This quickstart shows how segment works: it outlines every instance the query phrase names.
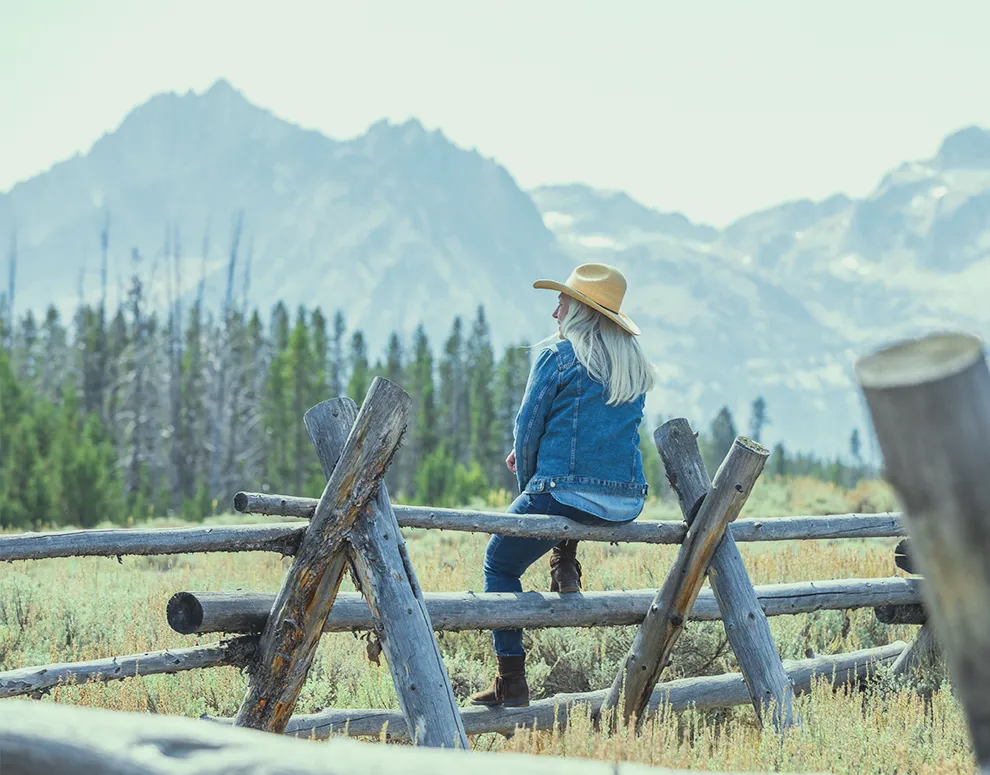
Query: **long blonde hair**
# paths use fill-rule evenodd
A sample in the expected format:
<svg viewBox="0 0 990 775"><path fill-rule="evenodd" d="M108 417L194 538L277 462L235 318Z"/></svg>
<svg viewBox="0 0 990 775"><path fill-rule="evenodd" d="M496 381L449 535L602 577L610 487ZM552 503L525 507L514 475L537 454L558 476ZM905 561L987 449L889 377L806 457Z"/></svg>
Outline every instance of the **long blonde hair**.
<svg viewBox="0 0 990 775"><path fill-rule="evenodd" d="M568 310L560 324L560 333L571 343L577 359L586 369L590 377L607 387L607 405L616 405L632 401L651 390L655 384L654 368L644 355L636 337L628 333L615 323L591 307L569 296ZM534 347L547 346L560 339L555 334L537 343Z"/></svg>

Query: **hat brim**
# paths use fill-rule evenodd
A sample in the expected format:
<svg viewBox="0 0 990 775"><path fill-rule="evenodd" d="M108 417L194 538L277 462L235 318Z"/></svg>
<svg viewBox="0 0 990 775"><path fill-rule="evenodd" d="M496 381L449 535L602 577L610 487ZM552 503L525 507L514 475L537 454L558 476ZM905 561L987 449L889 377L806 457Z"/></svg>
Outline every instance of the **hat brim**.
<svg viewBox="0 0 990 775"><path fill-rule="evenodd" d="M604 307L589 297L560 282L549 280L537 280L532 286L537 289L546 289L559 291L591 307L611 320L633 336L639 336L642 330L626 315L620 312L616 313Z"/></svg>

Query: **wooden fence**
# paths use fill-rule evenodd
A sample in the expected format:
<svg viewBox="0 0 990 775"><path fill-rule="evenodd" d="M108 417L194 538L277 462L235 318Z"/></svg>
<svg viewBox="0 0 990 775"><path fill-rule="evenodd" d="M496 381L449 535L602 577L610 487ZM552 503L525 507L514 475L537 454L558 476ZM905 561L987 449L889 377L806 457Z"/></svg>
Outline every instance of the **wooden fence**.
<svg viewBox="0 0 990 775"><path fill-rule="evenodd" d="M208 726L241 726L299 736L377 735L387 722L389 733L427 747L470 748L467 735L566 724L568 711L580 705L600 724L640 723L660 706L709 708L751 703L760 721L778 730L798 722L791 700L820 676L839 682L857 682L884 665L900 673L934 642L926 613L940 595L919 578L852 579L752 586L738 550L737 542L904 536L911 513L736 520L762 470L768 450L740 436L713 477L709 479L688 422L674 419L655 431L655 441L683 514L684 522L641 522L605 529L580 526L561 518L392 505L382 480L406 426L409 398L397 385L377 377L359 411L350 399L334 399L312 408L303 418L328 481L320 499L240 492L233 503L238 511L307 518L309 523L210 528L80 531L0 537L0 560L228 551L270 551L294 558L279 593L270 595L179 590L163 612L175 631L191 634L220 632L237 636L211 645L80 663L24 668L0 674L0 696L40 695L62 682L114 679L223 665L248 668L248 686L237 715ZM679 545L661 589L579 594L422 593L405 546L402 526L535 537ZM557 696L516 709L458 708L433 632L471 629L638 625L640 628L611 687L586 694ZM292 714L322 632L374 630L384 651L399 699L399 711L336 709L305 716ZM768 616L872 606L883 621L923 623L916 642L784 663L770 636ZM741 670L739 674L660 682L668 657L689 619L722 621ZM353 573L359 593L337 593L344 572ZM872 395L873 406L889 399L884 387ZM938 564L929 554L926 573ZM707 577L712 590L700 589Z"/></svg>

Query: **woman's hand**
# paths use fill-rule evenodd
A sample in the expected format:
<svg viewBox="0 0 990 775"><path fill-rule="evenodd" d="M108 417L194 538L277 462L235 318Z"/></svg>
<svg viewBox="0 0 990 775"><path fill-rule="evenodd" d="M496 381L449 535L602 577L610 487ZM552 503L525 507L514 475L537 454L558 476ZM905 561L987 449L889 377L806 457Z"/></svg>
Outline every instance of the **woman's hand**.
<svg viewBox="0 0 990 775"><path fill-rule="evenodd" d="M516 461L515 452L514 450L510 452L505 461L508 469L514 474L516 473Z"/></svg>

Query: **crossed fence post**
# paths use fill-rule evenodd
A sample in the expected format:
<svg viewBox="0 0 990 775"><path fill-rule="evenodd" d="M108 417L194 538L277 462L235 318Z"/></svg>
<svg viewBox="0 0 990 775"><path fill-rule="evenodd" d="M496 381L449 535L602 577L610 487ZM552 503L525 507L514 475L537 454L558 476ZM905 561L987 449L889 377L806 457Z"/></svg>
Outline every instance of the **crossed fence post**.
<svg viewBox="0 0 990 775"><path fill-rule="evenodd" d="M685 419L673 419L659 428L654 436L671 485L676 494L689 529L675 560L655 598L600 711L599 717L610 716L614 725L619 711L624 723L643 721L647 704L674 647L707 574L723 616L726 633L738 661L757 714L762 723L767 707L773 707L772 724L779 730L796 722L792 707L793 689L771 635L768 623L731 534L726 532L727 525L739 515L770 453L765 447L739 436L711 481L689 424Z"/></svg>
<svg viewBox="0 0 990 775"><path fill-rule="evenodd" d="M244 698L233 724L282 733L288 724L348 563L353 564L375 621L411 736L420 744L437 747L470 747L414 572L405 553L403 541L382 480L406 428L410 398L398 385L379 377L374 380L359 413L350 398L335 398L310 409L304 419L328 482L266 622Z"/></svg>

